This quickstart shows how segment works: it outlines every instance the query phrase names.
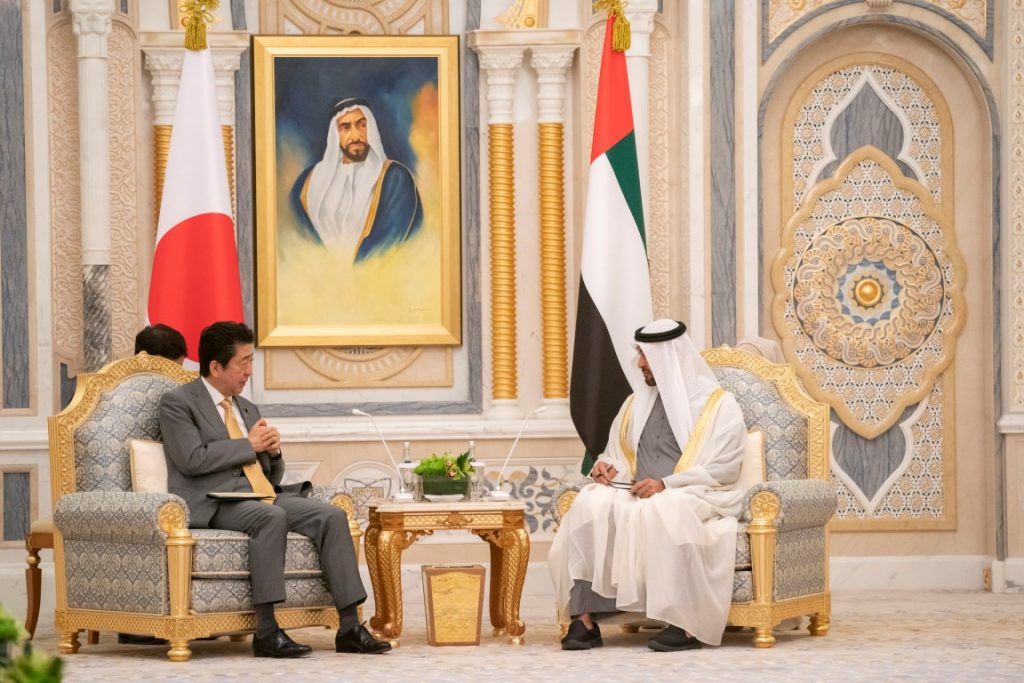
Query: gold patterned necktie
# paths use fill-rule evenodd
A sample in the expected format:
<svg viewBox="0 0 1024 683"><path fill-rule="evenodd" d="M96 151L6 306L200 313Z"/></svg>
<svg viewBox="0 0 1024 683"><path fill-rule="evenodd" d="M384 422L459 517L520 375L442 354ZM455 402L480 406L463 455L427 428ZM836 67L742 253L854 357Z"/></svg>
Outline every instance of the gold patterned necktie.
<svg viewBox="0 0 1024 683"><path fill-rule="evenodd" d="M271 505L276 497L273 486L266 477L258 460L244 465L242 469L254 492L269 496L262 501ZM224 410L224 420L230 439L246 438L235 416L231 400L225 397L219 404Z"/></svg>

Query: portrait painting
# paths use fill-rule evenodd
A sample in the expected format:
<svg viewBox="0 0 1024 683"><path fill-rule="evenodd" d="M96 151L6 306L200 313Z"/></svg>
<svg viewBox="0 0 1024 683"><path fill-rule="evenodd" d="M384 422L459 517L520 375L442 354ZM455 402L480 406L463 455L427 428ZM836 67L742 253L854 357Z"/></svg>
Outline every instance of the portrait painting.
<svg viewBox="0 0 1024 683"><path fill-rule="evenodd" d="M253 54L257 325L258 343L263 346L364 346L457 345L461 342L458 51L458 37L253 36Z"/></svg>

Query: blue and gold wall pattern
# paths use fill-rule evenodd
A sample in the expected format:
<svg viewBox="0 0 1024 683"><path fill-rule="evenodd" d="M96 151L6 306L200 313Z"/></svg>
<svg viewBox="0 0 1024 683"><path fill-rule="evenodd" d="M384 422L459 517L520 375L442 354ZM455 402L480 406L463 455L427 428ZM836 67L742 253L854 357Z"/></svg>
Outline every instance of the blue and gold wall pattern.
<svg viewBox="0 0 1024 683"><path fill-rule="evenodd" d="M783 149L793 152L783 162L785 229L771 272L774 291L772 319L787 355L813 396L833 406L832 470L839 498L839 520L868 520L875 529L895 521L899 527L954 528L952 374L957 338L965 318L963 291L965 268L954 237L951 187L951 123L944 100L924 73L889 54L848 55L823 66L798 89L785 118Z"/></svg>

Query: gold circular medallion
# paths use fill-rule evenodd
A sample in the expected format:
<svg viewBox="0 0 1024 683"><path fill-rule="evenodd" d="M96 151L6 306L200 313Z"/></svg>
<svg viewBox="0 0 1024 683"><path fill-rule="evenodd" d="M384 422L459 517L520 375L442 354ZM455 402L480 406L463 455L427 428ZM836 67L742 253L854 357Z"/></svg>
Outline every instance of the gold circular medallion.
<svg viewBox="0 0 1024 683"><path fill-rule="evenodd" d="M882 287L874 278L865 278L858 282L854 287L854 297L858 304L864 307L870 307L878 304L882 296Z"/></svg>

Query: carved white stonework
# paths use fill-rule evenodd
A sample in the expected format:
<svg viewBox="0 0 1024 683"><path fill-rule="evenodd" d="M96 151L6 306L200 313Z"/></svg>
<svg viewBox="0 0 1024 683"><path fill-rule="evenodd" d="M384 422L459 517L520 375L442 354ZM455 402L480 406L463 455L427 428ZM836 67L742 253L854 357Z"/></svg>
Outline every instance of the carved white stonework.
<svg viewBox="0 0 1024 683"><path fill-rule="evenodd" d="M1003 335L1010 358L1009 388L1006 393L1010 400L1007 407L1011 412L1024 413L1024 127L1020 123L1024 118L1024 0L1014 0L1009 8L1008 75L1007 81L1009 108L1006 130L1008 149L1006 156L1008 167L1008 188L1003 195L1008 204L1009 257L1005 262L1008 266L1010 295L1006 301L1010 310L1010 318Z"/></svg>
<svg viewBox="0 0 1024 683"><path fill-rule="evenodd" d="M447 0L260 0L260 25L263 33L295 34L415 34L437 35L449 33Z"/></svg>
<svg viewBox="0 0 1024 683"><path fill-rule="evenodd" d="M685 213L686 195L672 192L671 174L673 165L686 164L686 158L674 153L676 129L670 118L670 103L671 63L669 58L671 38L664 26L656 25L652 34L650 63L651 77L649 105L650 111L649 170L647 232L648 259L651 282L652 308L656 318L671 317L671 306L673 255L684 251L686 242L679 237L676 243L670 227L673 207Z"/></svg>
<svg viewBox="0 0 1024 683"><path fill-rule="evenodd" d="M140 211L139 167L137 149L139 120L137 108L139 83L138 77L140 62L137 34L128 23L117 18L114 22L109 44L110 57L109 67L110 183L111 243L109 304L110 308L112 352L114 357L126 356L134 352L134 338L142 318L140 310L140 289L144 286L138 246L140 234L144 234L149 227L139 221Z"/></svg>
<svg viewBox="0 0 1024 683"><path fill-rule="evenodd" d="M52 268L53 338L55 361L68 364L71 376L83 366L83 287L81 271L82 255L78 115L79 102L77 93L76 42L69 20L61 19L47 31L47 94L49 129L48 134L50 202L51 262L61 266Z"/></svg>
<svg viewBox="0 0 1024 683"><path fill-rule="evenodd" d="M107 44L111 29L111 16L114 10L114 0L72 0L70 7L73 31L77 39L78 51L78 80L82 221L82 265L106 265L110 263L109 132L107 113L108 99Z"/></svg>
<svg viewBox="0 0 1024 683"><path fill-rule="evenodd" d="M153 107L153 125L172 125L185 49L181 44L181 32L170 34L177 37L177 45L144 44L145 66L150 75L152 87L151 100ZM234 77L240 66L241 55L247 44L240 44L235 36L231 36L232 43L227 45L217 45L220 35L211 33L210 38L215 73L220 121L222 125L234 126L235 110ZM146 42L157 39L156 35L147 33ZM159 37L161 43L166 42L161 33Z"/></svg>
<svg viewBox="0 0 1024 683"><path fill-rule="evenodd" d="M769 0L767 7L768 41L773 42L787 29L805 16L828 5L840 5L839 0ZM918 0L926 6L930 6L954 16L968 26L980 36L986 36L988 4L994 0ZM864 0L864 10L870 12L883 12L893 7L893 0Z"/></svg>
<svg viewBox="0 0 1024 683"><path fill-rule="evenodd" d="M577 45L564 46L536 47L531 48L530 64L537 74L538 123L564 123L564 113L565 85Z"/></svg>
<svg viewBox="0 0 1024 683"><path fill-rule="evenodd" d="M107 59L107 42L111 29L111 19L115 8L114 0L71 0L70 7L73 31L78 39L78 55L80 59L86 58Z"/></svg>
<svg viewBox="0 0 1024 683"><path fill-rule="evenodd" d="M480 69L484 72L487 86L486 97L488 104L488 125L509 124L514 122L513 114L515 94L515 82L521 67L525 46L475 46L479 58Z"/></svg>
<svg viewBox="0 0 1024 683"><path fill-rule="evenodd" d="M627 6L626 15L630 23L631 37L631 45L626 54L633 115L640 183L642 190L645 224L650 215L649 193L650 165L649 145L650 115L649 107L650 79L651 34L654 29L654 18L658 10L658 0L631 0Z"/></svg>

